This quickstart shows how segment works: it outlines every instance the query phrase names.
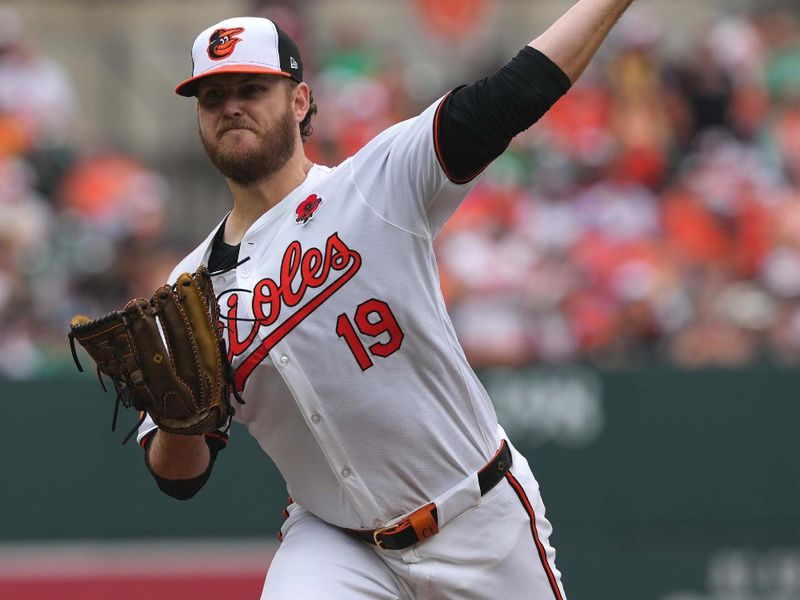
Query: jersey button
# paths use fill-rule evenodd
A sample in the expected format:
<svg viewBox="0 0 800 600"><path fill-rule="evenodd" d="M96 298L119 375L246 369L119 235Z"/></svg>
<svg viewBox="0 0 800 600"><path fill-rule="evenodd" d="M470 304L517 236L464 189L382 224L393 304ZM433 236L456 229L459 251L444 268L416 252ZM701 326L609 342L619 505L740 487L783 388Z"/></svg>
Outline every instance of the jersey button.
<svg viewBox="0 0 800 600"><path fill-rule="evenodd" d="M348 478L351 474L351 472L349 468L345 467L341 469L341 476L344 478Z"/></svg>
<svg viewBox="0 0 800 600"><path fill-rule="evenodd" d="M311 416L311 420L314 424L318 424L320 422L321 418L321 416L317 413L313 413Z"/></svg>
<svg viewBox="0 0 800 600"><path fill-rule="evenodd" d="M279 360L279 362L281 366L285 366L288 364L289 360L288 356L282 355Z"/></svg>
<svg viewBox="0 0 800 600"><path fill-rule="evenodd" d="M246 267L240 269L239 273L242 278L248 278L250 275L250 270Z"/></svg>

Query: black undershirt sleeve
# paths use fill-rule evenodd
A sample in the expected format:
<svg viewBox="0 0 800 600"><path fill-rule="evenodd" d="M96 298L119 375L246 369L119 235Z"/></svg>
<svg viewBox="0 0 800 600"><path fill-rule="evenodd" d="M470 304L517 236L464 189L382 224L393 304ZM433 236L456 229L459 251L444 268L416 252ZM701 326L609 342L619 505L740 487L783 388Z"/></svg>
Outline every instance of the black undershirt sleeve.
<svg viewBox="0 0 800 600"><path fill-rule="evenodd" d="M187 500L196 495L209 479L217 454L224 448L226 444L225 440L210 436L206 436L205 439L210 451L210 459L208 467L205 472L194 478L182 480L175 480L165 479L157 475L150 466L149 457L150 446L155 436L155 430L148 437L144 445L145 453L145 464L155 480L157 485L162 492L170 496L179 500Z"/></svg>
<svg viewBox="0 0 800 600"><path fill-rule="evenodd" d="M476 176L506 149L512 138L537 122L572 85L564 72L547 57L536 49L526 46L507 64L486 78L469 85L459 87L443 100L438 112L434 131L438 159L449 179L456 183L466 183Z"/></svg>

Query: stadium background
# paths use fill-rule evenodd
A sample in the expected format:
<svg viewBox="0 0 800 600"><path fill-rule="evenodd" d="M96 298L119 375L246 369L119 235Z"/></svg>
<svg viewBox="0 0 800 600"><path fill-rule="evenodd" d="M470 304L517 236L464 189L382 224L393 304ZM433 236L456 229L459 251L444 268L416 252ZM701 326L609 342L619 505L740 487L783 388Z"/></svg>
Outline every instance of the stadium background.
<svg viewBox="0 0 800 600"><path fill-rule="evenodd" d="M441 235L438 246L443 285L461 340L495 400L502 420L534 464L556 530L554 541L570 598L641 600L783 600L800 597L800 494L797 429L800 349L800 37L797 6L791 2L637 2L581 82L544 121L514 142ZM227 15L262 12L274 16L300 43L320 111L308 150L317 161L333 165L382 128L423 108L450 87L485 74L509 58L569 5L566 1L476 0L348 0L303 2L22 0L0 7L0 418L6 427L0 443L0 598L10 598L255 597L275 543L286 493L273 467L239 428L206 489L188 504L161 496L142 466L140 452L108 432L112 403L91 377L74 374L65 339L65 325L75 311L98 315L156 287L191 244L217 222L229 204L224 185L201 153L191 103L171 93L188 71L189 44L201 28Z"/></svg>

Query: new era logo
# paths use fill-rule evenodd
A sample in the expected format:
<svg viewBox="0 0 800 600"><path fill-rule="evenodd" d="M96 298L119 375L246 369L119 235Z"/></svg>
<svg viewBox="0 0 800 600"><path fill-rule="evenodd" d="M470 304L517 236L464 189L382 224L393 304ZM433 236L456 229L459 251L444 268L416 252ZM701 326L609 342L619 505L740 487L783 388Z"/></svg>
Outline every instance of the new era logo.
<svg viewBox="0 0 800 600"><path fill-rule="evenodd" d="M297 69L299 65L298 64L296 60L292 57L290 57L290 67L293 69Z"/></svg>

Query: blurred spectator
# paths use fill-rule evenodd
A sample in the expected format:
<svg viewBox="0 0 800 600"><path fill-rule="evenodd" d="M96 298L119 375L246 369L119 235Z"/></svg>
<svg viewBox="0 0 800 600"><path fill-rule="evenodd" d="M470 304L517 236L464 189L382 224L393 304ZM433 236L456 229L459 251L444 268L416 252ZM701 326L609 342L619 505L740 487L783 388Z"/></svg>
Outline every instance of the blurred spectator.
<svg viewBox="0 0 800 600"><path fill-rule="evenodd" d="M768 12L761 15L759 22L764 40L767 47L767 54L764 71L766 85L772 99L779 102L786 100L797 100L800 95L800 19L795 11L786 9Z"/></svg>
<svg viewBox="0 0 800 600"><path fill-rule="evenodd" d="M72 85L65 71L55 62L38 54L24 33L19 15L10 8L0 6L0 331L0 375L16 378L38 377L62 369L69 359L66 351L65 334L70 317L77 312L100 314L116 308L129 297L148 293L168 276L164 269L175 260L173 255L159 259L165 266L157 269L148 258L151 246L161 247L166 224L166 191L163 179L128 157L113 155L76 158L84 152L71 134L77 117L77 104Z"/></svg>
<svg viewBox="0 0 800 600"><path fill-rule="evenodd" d="M77 122L77 98L72 83L63 68L56 62L40 54L24 30L22 22L16 11L8 6L0 5L0 156L24 156L36 173L34 187L49 197L72 158L71 139Z"/></svg>
<svg viewBox="0 0 800 600"><path fill-rule="evenodd" d="M506 206L494 199L471 220L475 196L466 202L467 218L456 216L439 237L440 266L455 322L472 361L485 364L588 360L602 366L623 366L660 357L688 367L740 366L766 356L784 362L800 362L800 150L800 112L791 90L793 57L800 40L795 20L761 15L754 22L735 15L719 22L685 62L669 63L660 55L660 33L643 11L634 11L617 31L603 77L591 76L569 93L531 134L513 142L511 154L523 147L534 150L530 177L522 177L504 194L517 197L517 217L501 220ZM516 236L525 240L511 262L501 251ZM502 274L510 264L517 274L499 281L483 280L481 273ZM494 167L476 190L478 200L493 187Z"/></svg>
<svg viewBox="0 0 800 600"><path fill-rule="evenodd" d="M631 12L614 34L605 57L537 126L517 137L504 155L495 161L436 241L442 288L464 349L476 366L586 361L607 369L666 359L689 368L742 366L761 359L800 365L800 27L795 13L763 10L750 16L731 14L709 26L683 58L665 56L658 22L642 9ZM64 329L73 312L101 314L157 287L186 248L167 247L166 187L163 179L136 160L114 153L88 155L68 134L77 115L73 89L62 69L23 41L21 21L10 9L0 9L0 332L0 374L17 377L42 376L67 363ZM361 31L351 28L332 33L332 47L307 52L307 64L320 110L308 151L319 162L336 165L384 128L417 112L443 91L446 73L438 64L403 63L388 47L376 51ZM298 3L269 0L254 5L278 18L311 48Z"/></svg>
<svg viewBox="0 0 800 600"><path fill-rule="evenodd" d="M64 138L74 122L77 105L74 89L63 68L56 62L40 55L25 34L20 17L13 9L7 6L0 6L0 112L18 123L24 132L26 149Z"/></svg>

